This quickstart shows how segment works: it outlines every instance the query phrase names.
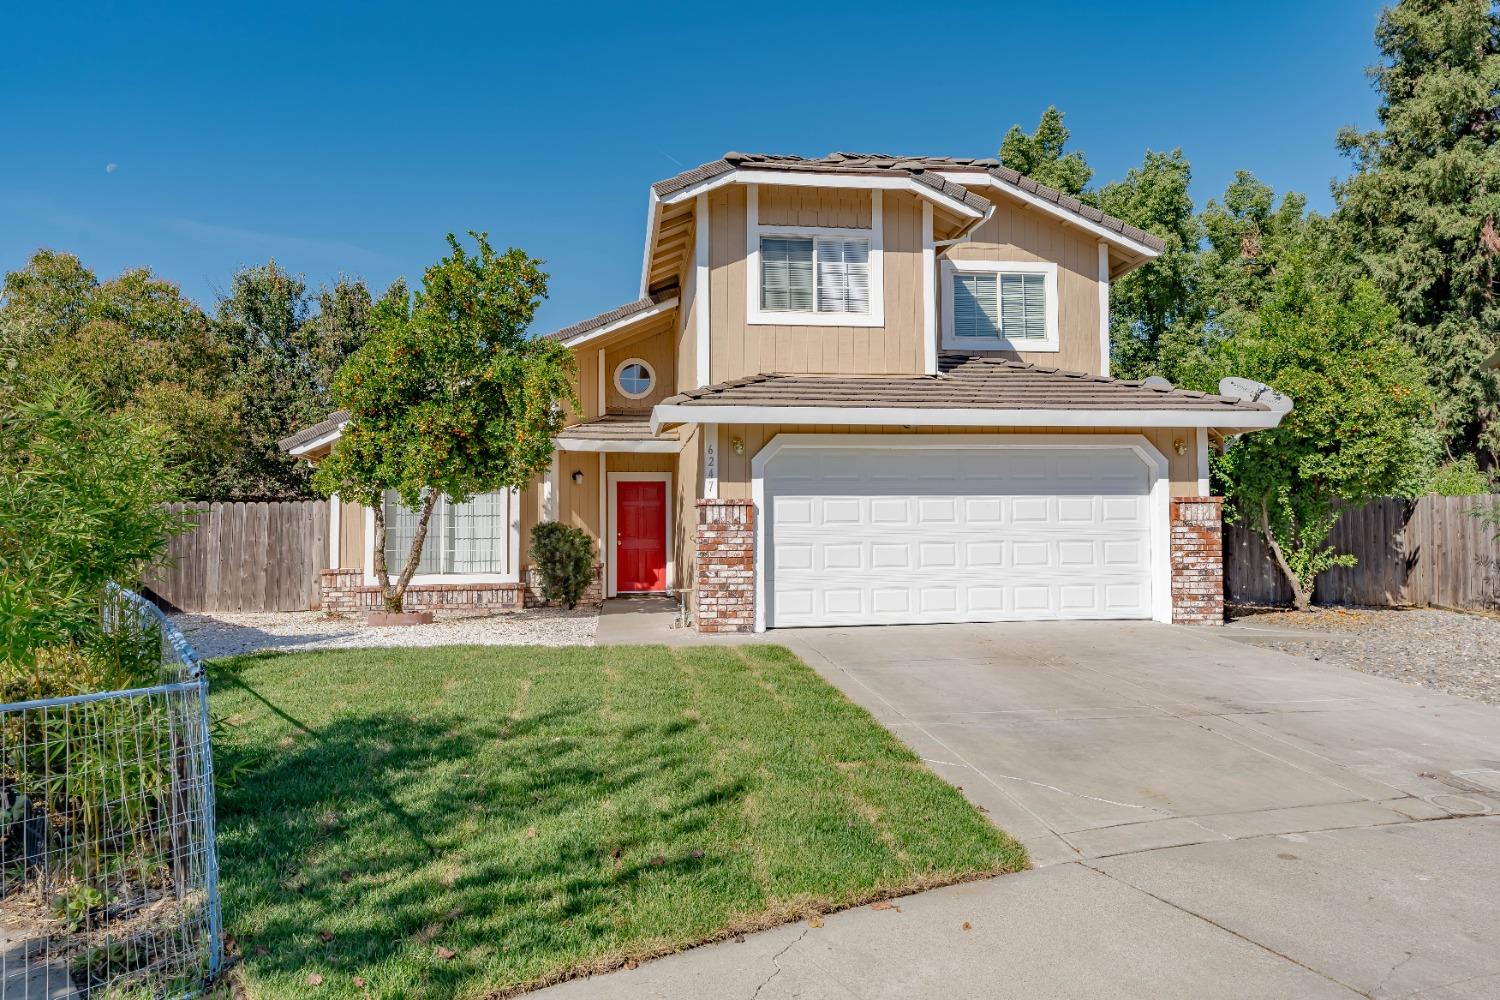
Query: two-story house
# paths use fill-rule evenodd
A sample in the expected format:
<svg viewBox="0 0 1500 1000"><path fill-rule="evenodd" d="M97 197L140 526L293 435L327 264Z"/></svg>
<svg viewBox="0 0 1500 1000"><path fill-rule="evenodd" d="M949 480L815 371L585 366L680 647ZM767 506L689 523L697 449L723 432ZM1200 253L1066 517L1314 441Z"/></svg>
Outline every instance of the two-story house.
<svg viewBox="0 0 1500 1000"><path fill-rule="evenodd" d="M652 186L638 299L550 335L574 351L582 410L559 438L551 471L530 489L441 507L409 600L414 606L520 607L525 587L524 540L536 521L560 518L598 539L604 595L679 592L699 629L717 631L800 626L1110 618L1209 621L1220 614L1219 508L1208 487L1208 454L1223 437L1277 425L1284 409L1241 392L1219 396L1109 378L1110 284L1163 251L1161 240L987 160L835 153L818 159L732 153ZM374 605L369 513L335 503L325 607ZM314 461L336 441L343 414L284 441L286 450ZM404 553L412 519L392 505L390 545Z"/></svg>

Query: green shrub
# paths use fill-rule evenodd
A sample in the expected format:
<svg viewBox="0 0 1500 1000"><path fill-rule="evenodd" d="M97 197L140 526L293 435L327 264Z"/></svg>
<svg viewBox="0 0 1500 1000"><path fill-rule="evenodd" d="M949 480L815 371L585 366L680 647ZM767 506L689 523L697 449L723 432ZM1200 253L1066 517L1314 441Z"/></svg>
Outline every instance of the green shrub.
<svg viewBox="0 0 1500 1000"><path fill-rule="evenodd" d="M37 381L0 399L0 601L0 661L26 669L36 666L39 650L71 647L113 658L99 627L105 588L110 581L134 588L145 570L166 556L169 538L186 524L162 505L176 498L176 478L164 461L160 431L130 415L104 413L88 393L69 381Z"/></svg>
<svg viewBox="0 0 1500 1000"><path fill-rule="evenodd" d="M595 549L593 541L586 532L572 526L554 522L538 524L533 528L530 553L532 561L541 575L543 597L549 601L563 603L570 609L574 608L594 577Z"/></svg>
<svg viewBox="0 0 1500 1000"><path fill-rule="evenodd" d="M1491 485L1488 475L1478 467L1474 454L1468 454L1446 462L1436 469L1429 484L1429 491L1440 496L1472 496L1490 493Z"/></svg>

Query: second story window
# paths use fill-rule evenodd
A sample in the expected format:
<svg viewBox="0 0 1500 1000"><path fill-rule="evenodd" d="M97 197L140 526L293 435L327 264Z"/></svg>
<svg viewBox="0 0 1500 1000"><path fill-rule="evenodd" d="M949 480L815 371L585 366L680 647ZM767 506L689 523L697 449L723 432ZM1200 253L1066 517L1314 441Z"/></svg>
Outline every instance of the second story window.
<svg viewBox="0 0 1500 1000"><path fill-rule="evenodd" d="M855 314L866 315L870 312L870 240L806 236L763 236L760 241L761 281L761 308L767 312Z"/></svg>
<svg viewBox="0 0 1500 1000"><path fill-rule="evenodd" d="M981 350L1058 351L1057 267L1050 263L947 260L943 262L944 289L943 346L948 349Z"/></svg>
<svg viewBox="0 0 1500 1000"><path fill-rule="evenodd" d="M761 193L758 185L746 186L745 268L743 286L746 322L750 326L881 327L885 322L884 267L885 247L883 198L880 191L849 191L838 193L808 189L801 192L799 212L789 211L786 198L767 197L768 217L762 222L760 211ZM846 225L812 225L808 220L819 217ZM868 197L869 215L861 214L859 202ZM820 212L809 212L809 206L820 206Z"/></svg>

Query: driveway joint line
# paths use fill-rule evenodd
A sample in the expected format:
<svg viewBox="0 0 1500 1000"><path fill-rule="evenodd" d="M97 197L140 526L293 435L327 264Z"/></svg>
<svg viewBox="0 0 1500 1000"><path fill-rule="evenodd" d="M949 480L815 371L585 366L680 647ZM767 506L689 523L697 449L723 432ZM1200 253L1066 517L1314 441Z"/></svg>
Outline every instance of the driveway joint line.
<svg viewBox="0 0 1500 1000"><path fill-rule="evenodd" d="M1160 896L1085 861L1080 860L1079 864L1129 889L1133 890L1235 937L1273 956L1303 969L1349 991L1355 995L1372 1000L1372 995L1344 982L1325 972L1220 923L1207 916Z"/></svg>
<svg viewBox="0 0 1500 1000"><path fill-rule="evenodd" d="M1057 830L1044 818L1007 791L983 770L976 767L966 759L964 755L940 739L922 724L912 719L904 712L854 674L835 661L814 644L807 647L828 665L838 671L928 738L959 759L962 765L972 770L991 785L1013 806L1032 818L1038 825L1060 841L1076 856L1082 856L1083 852L1063 834Z"/></svg>

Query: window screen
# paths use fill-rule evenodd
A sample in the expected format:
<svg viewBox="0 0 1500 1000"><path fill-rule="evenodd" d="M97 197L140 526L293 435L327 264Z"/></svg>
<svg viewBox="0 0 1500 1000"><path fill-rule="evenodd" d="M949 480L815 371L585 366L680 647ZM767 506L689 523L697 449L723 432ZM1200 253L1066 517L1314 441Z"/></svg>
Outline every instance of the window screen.
<svg viewBox="0 0 1500 1000"><path fill-rule="evenodd" d="M768 312L870 313L870 242L866 239L842 239L818 237L768 237L761 238L761 308Z"/></svg>
<svg viewBox="0 0 1500 1000"><path fill-rule="evenodd" d="M958 338L1025 340L1032 339L1041 340L1047 338L1046 291L1046 275L1038 273L1014 273L960 272L953 275L953 334Z"/></svg>

